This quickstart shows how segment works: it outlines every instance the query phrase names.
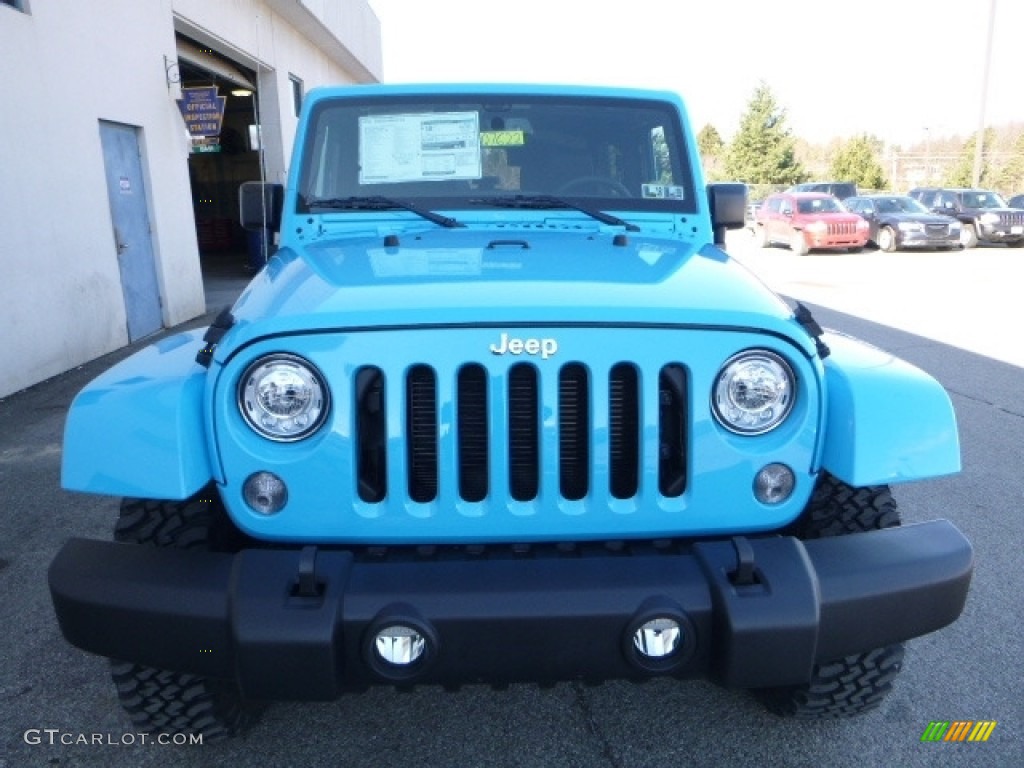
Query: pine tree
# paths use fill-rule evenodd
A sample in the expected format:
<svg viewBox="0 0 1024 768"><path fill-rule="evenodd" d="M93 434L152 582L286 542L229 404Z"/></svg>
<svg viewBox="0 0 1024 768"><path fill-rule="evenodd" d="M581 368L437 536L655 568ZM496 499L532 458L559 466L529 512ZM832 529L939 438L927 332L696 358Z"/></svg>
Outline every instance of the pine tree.
<svg viewBox="0 0 1024 768"><path fill-rule="evenodd" d="M727 177L753 184L792 184L802 181L806 175L802 167L795 157L795 141L785 123L785 111L778 107L770 89L763 81L756 89L740 122L738 132L729 146L725 157L724 172Z"/></svg>
<svg viewBox="0 0 1024 768"><path fill-rule="evenodd" d="M878 158L881 142L865 134L853 138L843 144L833 158L829 170L830 178L845 181L851 181L857 184L859 188L867 190L880 190L887 187L888 183Z"/></svg>
<svg viewBox="0 0 1024 768"><path fill-rule="evenodd" d="M999 189L1009 196L1024 192L1024 134L1020 134L1014 141L1011 155L1005 164L1000 168L996 182Z"/></svg>
<svg viewBox="0 0 1024 768"><path fill-rule="evenodd" d="M944 179L944 185L952 187L972 187L975 150L978 135L976 131L964 145L961 153L954 165L947 169ZM994 139L993 129L986 129L984 136L982 148L982 163L979 186L986 187L991 183L991 170L988 163L984 158L984 151L987 146L991 146Z"/></svg>
<svg viewBox="0 0 1024 768"><path fill-rule="evenodd" d="M705 175L710 180L717 180L720 176L721 159L725 146L723 139L715 127L710 124L706 124L697 135L697 145Z"/></svg>

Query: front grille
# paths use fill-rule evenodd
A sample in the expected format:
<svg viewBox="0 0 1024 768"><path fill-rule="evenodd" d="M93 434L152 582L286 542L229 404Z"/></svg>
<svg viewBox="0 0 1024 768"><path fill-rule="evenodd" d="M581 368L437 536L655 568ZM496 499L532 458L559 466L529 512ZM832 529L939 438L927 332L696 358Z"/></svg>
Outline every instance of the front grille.
<svg viewBox="0 0 1024 768"><path fill-rule="evenodd" d="M679 497L686 489L688 401L686 368L678 364L667 365L649 375L632 362L619 362L600 374L576 361L558 367L521 362L495 372L479 364L464 365L456 371L454 387L447 390L435 369L425 364L410 365L403 376L386 375L382 368L364 367L355 373L353 427L358 493L363 502L378 503L401 494L417 504L436 501L443 476L456 475L458 497L466 502L479 502L496 495L524 503L538 499L548 481L556 484L559 497L575 502L598 492L625 500L639 495L644 461L658 466L658 491L662 496ZM388 452L401 450L404 478L388 471L397 458ZM444 453L442 435L454 434L453 449ZM644 414L644 402L657 403L653 413ZM401 409L388 409L387 402L402 402ZM445 402L444 391L449 391L456 402ZM403 423L388 424L389 413ZM389 433L402 435L401 440L388 440Z"/></svg>
<svg viewBox="0 0 1024 768"><path fill-rule="evenodd" d="M857 232L856 222L828 222L828 234L831 236L842 236L855 235Z"/></svg>
<svg viewBox="0 0 1024 768"><path fill-rule="evenodd" d="M939 237L948 235L949 231L949 225L945 224L925 224L925 231L928 236Z"/></svg>
<svg viewBox="0 0 1024 768"><path fill-rule="evenodd" d="M1000 216L1000 222L1003 227L1018 226L1024 226L1024 212L1014 212L1010 213L1004 212L999 214Z"/></svg>

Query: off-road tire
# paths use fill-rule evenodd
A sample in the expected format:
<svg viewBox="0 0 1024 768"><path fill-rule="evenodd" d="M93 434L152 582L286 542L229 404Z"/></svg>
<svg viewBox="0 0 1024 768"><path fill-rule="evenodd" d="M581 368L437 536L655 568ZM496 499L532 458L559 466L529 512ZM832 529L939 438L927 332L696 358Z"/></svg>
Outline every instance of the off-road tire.
<svg viewBox="0 0 1024 768"><path fill-rule="evenodd" d="M864 713L877 708L891 690L893 682L902 667L904 647L900 642L814 666L809 684L762 689L754 693L770 711L778 715L807 720L845 717ZM824 538L900 526L900 519L898 508L887 486L852 487L827 473L822 473L805 512L788 532L802 539Z"/></svg>
<svg viewBox="0 0 1024 768"><path fill-rule="evenodd" d="M898 508L887 486L852 487L823 471L819 478L811 498L804 512L788 532L802 540L829 537L899 526L900 518Z"/></svg>
<svg viewBox="0 0 1024 768"><path fill-rule="evenodd" d="M174 501L126 498L121 501L119 517L114 530L114 541L161 547L221 552L236 552L246 544L246 537L230 522L216 489L212 484L185 501Z"/></svg>
<svg viewBox="0 0 1024 768"><path fill-rule="evenodd" d="M807 720L839 718L861 714L877 708L891 690L893 681L901 669L904 652L903 644L894 644L859 654L848 656L830 663L815 665L811 683L805 685L767 689L759 692L760 698L769 711L781 716Z"/></svg>
<svg viewBox="0 0 1024 768"><path fill-rule="evenodd" d="M111 659L111 672L121 705L140 732L152 733L201 735L204 744L214 742L242 732L257 719L261 707L246 701L233 683ZM210 486L186 501L166 501L142 499L124 499L114 533L115 540L145 546L228 552L238 550L246 539L230 522L214 487Z"/></svg>
<svg viewBox="0 0 1024 768"><path fill-rule="evenodd" d="M218 742L241 732L258 718L258 708L244 701L233 684L186 673L180 673L111 659L111 673L121 705L140 732L152 733L201 735L203 744Z"/></svg>

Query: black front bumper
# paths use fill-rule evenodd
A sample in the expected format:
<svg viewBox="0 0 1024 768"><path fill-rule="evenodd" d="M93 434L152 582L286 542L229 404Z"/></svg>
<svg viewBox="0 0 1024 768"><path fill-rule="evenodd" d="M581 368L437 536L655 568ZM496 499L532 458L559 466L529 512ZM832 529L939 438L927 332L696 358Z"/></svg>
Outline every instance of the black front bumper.
<svg viewBox="0 0 1024 768"><path fill-rule="evenodd" d="M153 666L237 681L247 697L269 699L330 700L345 690L376 684L445 684L644 678L655 675L704 676L733 687L759 687L806 683L814 664L922 635L952 623L963 611L972 571L972 550L966 538L947 520L805 542L786 537L713 541L663 554L364 562L345 551L252 548L235 554L204 553L80 539L68 541L49 568L49 583L60 628L71 643L93 653ZM427 638L427 654L408 669L387 664L375 654L373 640L378 629L394 623L409 625ZM643 657L632 644L633 632L645 621L664 616L679 621L684 638L675 654L657 661Z"/></svg>

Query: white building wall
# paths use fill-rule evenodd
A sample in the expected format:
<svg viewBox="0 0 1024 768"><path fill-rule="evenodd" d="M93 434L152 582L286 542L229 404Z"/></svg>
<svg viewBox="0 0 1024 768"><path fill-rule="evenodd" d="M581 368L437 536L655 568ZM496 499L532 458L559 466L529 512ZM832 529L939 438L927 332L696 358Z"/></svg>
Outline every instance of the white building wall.
<svg viewBox="0 0 1024 768"><path fill-rule="evenodd" d="M288 73L303 79L306 89L330 82L369 82L380 78L380 26L365 0L305 4L300 0L83 0L59 3L32 0L25 14L0 3L0 325L0 398L128 344L125 311L107 194L99 130L100 120L138 126L140 135L164 325L169 327L203 314L205 306L188 176L188 142L177 106L178 86L166 82L164 58L175 60L175 31L188 31L260 72L262 117L277 131L266 157L272 180L283 179L295 129ZM289 20L271 7L283 8ZM300 32L295 21L310 28Z"/></svg>
<svg viewBox="0 0 1024 768"><path fill-rule="evenodd" d="M0 397L127 344L126 321L100 143L99 120L109 120L139 127L165 325L172 325L202 313L205 307L189 196L185 141L179 118L168 108L161 53L175 52L169 0L53 3L35 1L28 15L0 5L0 147L0 230L3 234L0 287Z"/></svg>

